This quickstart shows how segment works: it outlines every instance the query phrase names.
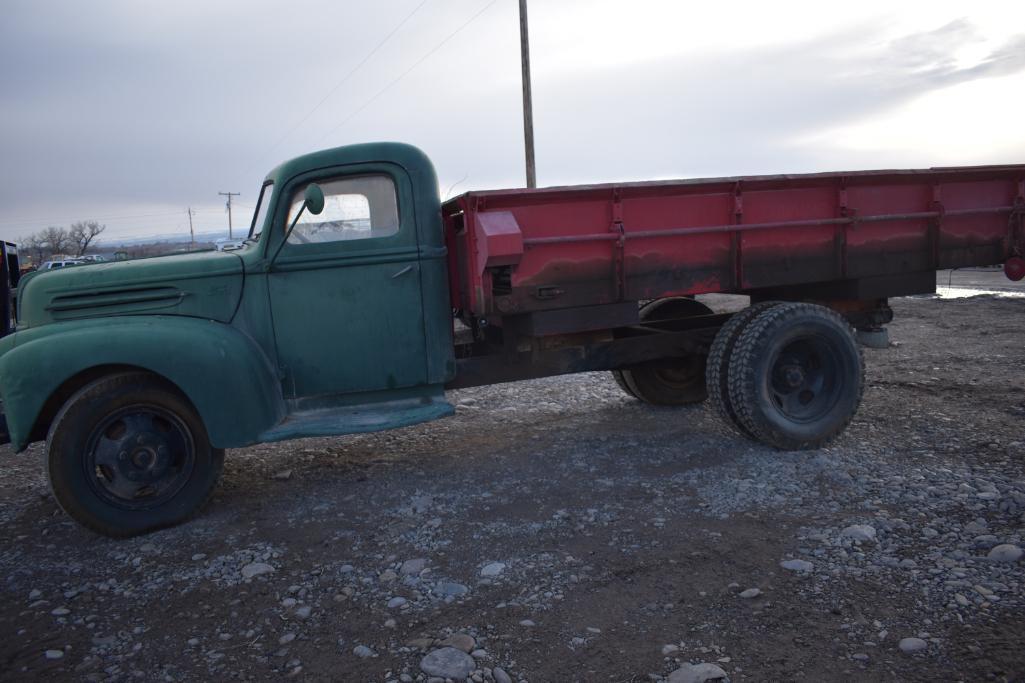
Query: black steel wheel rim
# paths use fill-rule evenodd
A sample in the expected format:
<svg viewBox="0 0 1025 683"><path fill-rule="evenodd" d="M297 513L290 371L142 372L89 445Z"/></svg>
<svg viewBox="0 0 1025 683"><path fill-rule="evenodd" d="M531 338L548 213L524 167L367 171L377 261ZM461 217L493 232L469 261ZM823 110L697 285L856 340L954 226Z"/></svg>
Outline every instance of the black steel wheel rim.
<svg viewBox="0 0 1025 683"><path fill-rule="evenodd" d="M159 406L137 405L121 409L104 418L91 432L83 462L87 481L94 493L108 503L126 510L144 510L156 508L172 499L187 483L196 465L195 445L190 430L177 415Z"/></svg>
<svg viewBox="0 0 1025 683"><path fill-rule="evenodd" d="M834 409L842 394L842 361L827 339L817 336L807 336L786 344L775 357L770 370L768 386L769 395L776 408L790 420L797 422L813 422L822 418Z"/></svg>

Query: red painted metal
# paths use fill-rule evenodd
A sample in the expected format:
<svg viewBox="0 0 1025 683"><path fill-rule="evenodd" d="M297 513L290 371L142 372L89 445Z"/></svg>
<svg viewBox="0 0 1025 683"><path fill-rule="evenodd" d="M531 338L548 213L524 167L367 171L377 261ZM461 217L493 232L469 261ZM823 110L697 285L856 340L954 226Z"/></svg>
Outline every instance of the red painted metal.
<svg viewBox="0 0 1025 683"><path fill-rule="evenodd" d="M1025 165L742 177L518 190L471 192L445 203L443 210L452 262L452 305L478 316L506 314L709 292L733 292L978 265L1000 264L1025 253L1025 232L1020 228L1025 210Z"/></svg>
<svg viewBox="0 0 1025 683"><path fill-rule="evenodd" d="M1019 281L1025 278L1025 259L1015 256L1007 260L1004 265L1004 271L1006 276L1013 281Z"/></svg>
<svg viewBox="0 0 1025 683"><path fill-rule="evenodd" d="M522 233L512 213L507 211L479 212L475 222L476 234L476 272L482 273L486 268L516 264L522 255L524 247Z"/></svg>

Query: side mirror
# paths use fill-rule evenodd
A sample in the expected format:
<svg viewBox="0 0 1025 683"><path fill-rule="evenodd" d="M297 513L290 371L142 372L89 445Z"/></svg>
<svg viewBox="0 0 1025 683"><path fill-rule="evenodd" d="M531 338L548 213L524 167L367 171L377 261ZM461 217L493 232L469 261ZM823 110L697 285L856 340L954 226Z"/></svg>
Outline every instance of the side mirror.
<svg viewBox="0 0 1025 683"><path fill-rule="evenodd" d="M306 188L304 194L304 198L307 211L314 215L320 214L324 210L325 199L323 191L317 183L310 183Z"/></svg>
<svg viewBox="0 0 1025 683"><path fill-rule="evenodd" d="M323 211L325 203L325 199L323 191L317 183L310 183L306 188L304 192L304 201L291 224L285 232L284 238L275 251L271 261L272 262L276 259L282 248L291 235L299 219L304 211L308 211L311 215L318 215Z"/></svg>

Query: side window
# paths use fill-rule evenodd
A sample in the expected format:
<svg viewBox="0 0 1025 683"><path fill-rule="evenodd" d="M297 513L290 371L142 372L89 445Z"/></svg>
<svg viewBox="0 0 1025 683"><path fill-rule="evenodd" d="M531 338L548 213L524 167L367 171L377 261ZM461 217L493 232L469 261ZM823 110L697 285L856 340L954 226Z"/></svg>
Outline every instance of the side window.
<svg viewBox="0 0 1025 683"><path fill-rule="evenodd" d="M399 217L396 190L393 180L386 174L355 176L318 182L325 196L324 210L317 216L304 211L288 239L289 244L321 243L386 237L397 234L399 230ZM291 225L302 204L305 186L299 188L292 194L286 226Z"/></svg>

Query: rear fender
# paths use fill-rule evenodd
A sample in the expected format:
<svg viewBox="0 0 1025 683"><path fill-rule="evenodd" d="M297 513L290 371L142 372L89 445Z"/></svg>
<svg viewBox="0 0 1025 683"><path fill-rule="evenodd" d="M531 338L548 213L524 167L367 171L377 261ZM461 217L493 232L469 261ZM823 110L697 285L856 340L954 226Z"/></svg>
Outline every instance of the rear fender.
<svg viewBox="0 0 1025 683"><path fill-rule="evenodd" d="M21 331L4 341L14 346L0 356L0 388L10 439L16 451L24 450L30 441L45 434L49 424L38 424L51 418L44 409L78 380L94 379L106 369L138 368L150 371L173 383L191 401L205 424L214 448L240 447L257 442L257 436L282 420L286 412L279 383L272 364L253 339L232 326L212 321L188 317L137 316L58 323Z"/></svg>

